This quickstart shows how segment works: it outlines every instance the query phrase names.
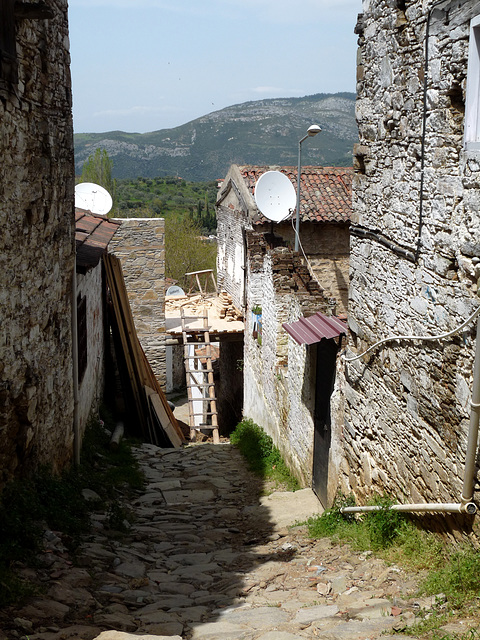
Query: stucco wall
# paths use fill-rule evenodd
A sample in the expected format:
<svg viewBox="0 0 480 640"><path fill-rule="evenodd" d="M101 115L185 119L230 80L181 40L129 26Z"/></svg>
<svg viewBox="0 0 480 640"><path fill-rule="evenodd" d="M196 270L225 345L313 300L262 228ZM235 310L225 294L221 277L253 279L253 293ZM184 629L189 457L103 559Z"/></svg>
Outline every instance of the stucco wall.
<svg viewBox="0 0 480 640"><path fill-rule="evenodd" d="M134 218L130 219L121 219L122 223L109 245L109 251L117 256L121 261L124 278L138 336L150 364L160 384L165 388L166 382L165 324L165 219L155 218L147 219Z"/></svg>
<svg viewBox="0 0 480 640"><path fill-rule="evenodd" d="M469 22L478 2L451 2L432 12L428 47L429 63L425 70L426 15L422 1L412 0L403 12L401 3L365 0L363 18L357 28L359 35L357 118L361 143L355 148L357 173L354 180L353 223L365 230L376 230L395 247L409 252L411 256L419 249L416 263L376 241L353 235L351 243L349 322L352 333L351 352L359 352L387 335L435 335L450 331L460 324L478 306L477 281L480 274L480 221L480 156L463 151L463 125ZM345 382L346 417L344 433L345 462L341 483L344 490L353 489L361 501L376 491L389 491L405 502L459 501L465 455L472 370L474 327L468 327L460 336L433 342L407 341L388 343L370 357L347 365ZM423 94L422 78L426 72L427 82L425 146L422 146ZM424 160L423 193L421 175L422 156Z"/></svg>
<svg viewBox="0 0 480 640"><path fill-rule="evenodd" d="M239 309L243 310L245 306L244 292L245 288L245 271L246 261L244 247L243 229L250 229L251 225L245 212L239 210L233 190L217 209L217 232L218 242L217 265L217 282L219 291L226 291L231 295L234 306Z"/></svg>
<svg viewBox="0 0 480 640"><path fill-rule="evenodd" d="M102 268L101 263L83 275L77 273L77 295L85 296L87 310L86 314L87 320L87 366L82 380L79 384L79 396L78 415L80 431L83 436L89 417L97 413L102 400L105 368L105 350L104 317L102 287Z"/></svg>
<svg viewBox="0 0 480 640"><path fill-rule="evenodd" d="M67 0L47 0L46 4L53 10L54 18L47 20L18 20L16 26L16 42L19 66L19 82L13 88L0 90L0 228L0 420L0 485L13 474L29 470L38 462L51 463L58 469L71 457L73 434L73 407L71 305L72 277L74 265L74 199L73 133L71 111L71 88L69 67Z"/></svg>

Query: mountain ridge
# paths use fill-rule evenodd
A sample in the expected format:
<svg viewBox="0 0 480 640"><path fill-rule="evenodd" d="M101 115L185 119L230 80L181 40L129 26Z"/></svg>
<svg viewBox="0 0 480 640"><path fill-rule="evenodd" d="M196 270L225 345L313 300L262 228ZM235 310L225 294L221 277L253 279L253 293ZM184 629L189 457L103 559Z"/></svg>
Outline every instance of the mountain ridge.
<svg viewBox="0 0 480 640"><path fill-rule="evenodd" d="M236 104L205 115L177 127L145 133L111 132L74 134L76 174L80 174L83 163L98 147L105 148L113 162L113 176L117 178L150 177L177 175L187 180L206 181L224 177L231 163L265 165L297 165L298 142L312 123L322 126L322 134L308 140L308 144L302 145L302 164L333 166L347 166L352 164L352 148L358 137L354 114L355 94L343 92L335 94L316 94L299 98L275 98Z"/></svg>

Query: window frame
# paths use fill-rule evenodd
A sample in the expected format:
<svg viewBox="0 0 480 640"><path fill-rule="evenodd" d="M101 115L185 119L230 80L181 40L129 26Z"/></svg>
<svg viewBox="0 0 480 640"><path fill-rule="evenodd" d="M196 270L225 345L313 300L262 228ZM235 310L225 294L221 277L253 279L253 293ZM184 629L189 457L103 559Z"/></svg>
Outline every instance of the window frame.
<svg viewBox="0 0 480 640"><path fill-rule="evenodd" d="M1 17L0 24L0 89L5 90L10 90L14 86L18 84L18 63L16 47L15 8L15 0L0 0L0 13Z"/></svg>
<svg viewBox="0 0 480 640"><path fill-rule="evenodd" d="M464 129L464 146L466 150L480 150L480 14L470 20L469 42L466 97Z"/></svg>

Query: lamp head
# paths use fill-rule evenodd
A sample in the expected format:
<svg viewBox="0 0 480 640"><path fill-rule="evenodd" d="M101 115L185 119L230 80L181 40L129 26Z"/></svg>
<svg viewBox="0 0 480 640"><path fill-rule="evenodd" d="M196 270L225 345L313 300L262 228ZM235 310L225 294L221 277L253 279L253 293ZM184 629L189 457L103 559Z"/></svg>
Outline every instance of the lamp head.
<svg viewBox="0 0 480 640"><path fill-rule="evenodd" d="M309 137L312 137L316 135L323 130L321 128L319 125L312 125L308 128L307 133Z"/></svg>

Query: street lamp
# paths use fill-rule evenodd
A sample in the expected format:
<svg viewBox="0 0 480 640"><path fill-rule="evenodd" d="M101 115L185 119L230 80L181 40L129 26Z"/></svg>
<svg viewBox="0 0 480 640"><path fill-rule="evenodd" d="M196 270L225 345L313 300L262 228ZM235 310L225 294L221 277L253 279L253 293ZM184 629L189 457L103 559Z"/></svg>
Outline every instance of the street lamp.
<svg viewBox="0 0 480 640"><path fill-rule="evenodd" d="M313 137L318 134L321 130L320 126L316 125L311 125L308 129L306 135L299 141L298 152L298 164L297 187L296 215L296 222L295 245L295 251L298 252L299 242L300 211L300 195L301 173L301 146L304 141L309 137Z"/></svg>

